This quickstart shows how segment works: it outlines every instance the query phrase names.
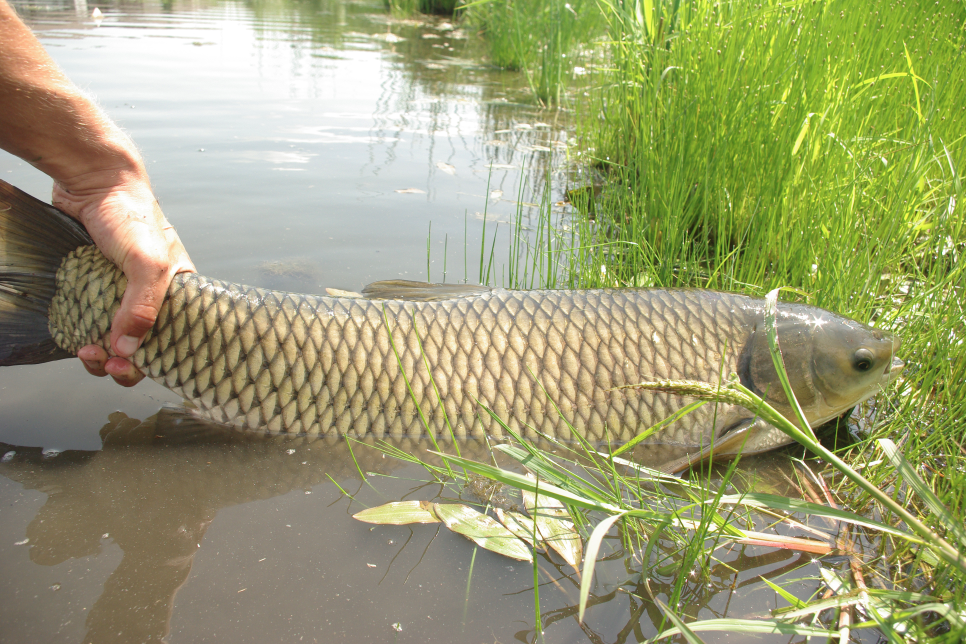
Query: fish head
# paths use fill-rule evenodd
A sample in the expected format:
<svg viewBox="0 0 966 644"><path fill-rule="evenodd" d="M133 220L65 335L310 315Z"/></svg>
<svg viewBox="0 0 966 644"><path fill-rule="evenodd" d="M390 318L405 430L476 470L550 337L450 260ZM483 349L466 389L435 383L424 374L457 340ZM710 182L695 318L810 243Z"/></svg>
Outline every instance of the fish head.
<svg viewBox="0 0 966 644"><path fill-rule="evenodd" d="M790 385L809 422L814 426L836 417L848 409L874 395L898 375L905 364L895 356L901 341L890 333L815 307L800 305L780 305L777 323L779 343ZM770 355L767 337L763 325L758 325L749 347L748 374L756 391L787 417L793 418L790 405L785 395Z"/></svg>

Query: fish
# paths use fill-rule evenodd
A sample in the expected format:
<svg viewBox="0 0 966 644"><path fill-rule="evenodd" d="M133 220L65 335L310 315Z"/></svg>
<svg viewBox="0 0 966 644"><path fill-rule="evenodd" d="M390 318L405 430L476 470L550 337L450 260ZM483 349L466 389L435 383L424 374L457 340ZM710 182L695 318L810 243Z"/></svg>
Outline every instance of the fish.
<svg viewBox="0 0 966 644"><path fill-rule="evenodd" d="M441 441L507 437L510 431L528 439L580 440L595 444L626 442L695 401L686 396L626 387L646 381L693 380L716 384L734 376L791 420L794 416L773 364L764 325L765 300L740 294L700 289L511 290L464 284L439 285L397 280L370 283L358 297L337 297L269 291L184 272L173 279L155 325L131 360L137 369L187 400L198 417L245 431L309 437L417 438L428 434ZM89 343L109 348L110 325L126 286L125 275L97 249L79 222L0 180L0 366L37 363L69 357ZM779 303L776 322L791 387L809 423L815 426L837 417L882 389L902 370L897 337L838 314L805 304ZM654 433L645 442L682 448L685 466L713 450L716 456L768 451L793 440L743 407L721 402L705 405Z"/></svg>

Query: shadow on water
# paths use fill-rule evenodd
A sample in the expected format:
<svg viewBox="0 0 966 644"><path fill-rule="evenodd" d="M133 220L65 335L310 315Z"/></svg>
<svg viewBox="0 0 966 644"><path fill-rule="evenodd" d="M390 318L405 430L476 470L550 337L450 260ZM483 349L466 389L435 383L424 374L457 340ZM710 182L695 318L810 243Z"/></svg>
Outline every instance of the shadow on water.
<svg viewBox="0 0 966 644"><path fill-rule="evenodd" d="M356 468L343 442L306 445L299 441L279 441L268 438L252 438L187 418L182 414L164 410L142 422L116 412L99 432L104 447L98 451L68 451L55 455L41 449L0 445L4 455L0 474L28 489L46 492L48 498L26 529L30 561L41 566L55 566L69 560L97 556L108 539L123 551L123 557L88 614L85 641L159 641L169 633L175 595L189 576L195 555L218 512L228 507L308 490L328 479L343 480ZM359 450L359 465L388 473L394 462L381 460L373 450Z"/></svg>
<svg viewBox="0 0 966 644"><path fill-rule="evenodd" d="M166 409L143 421L115 412L100 431L101 450L54 453L37 448L1 445L0 476L47 495L17 539L32 565L58 570L57 590L86 585L97 595L84 617L83 642L152 642L180 634L193 640L210 631L231 633L241 625L240 641L264 641L279 635L276 609L288 615L286 638L298 634L321 641L337 635L355 641L401 626L393 641L479 641L482 632L496 641L534 641L531 568L473 548L469 542L435 526L373 527L355 522L347 515L388 500L459 498L464 493L431 481L423 470L383 456L379 450L359 443L350 451L345 441L290 439L245 435L206 424L173 410ZM542 627L553 641L589 638L592 642L634 642L654 635L663 617L653 600L669 596L676 578L692 571L662 570L641 577L639 555L625 550L619 535L611 535L602 548L586 624L576 623L579 575L553 555L539 556ZM811 563L810 556L786 550L737 546L718 551L708 577L686 584L681 604L684 613L707 616L764 616L775 600L759 580L789 581ZM747 470L765 472L765 484L783 487L772 456L754 460ZM107 574L102 586L71 574L78 564ZM463 444L462 454L487 461L490 451L482 444ZM396 446L429 459L425 444L407 440ZM811 582L791 583L790 591L807 594L815 590ZM34 632L29 626L6 622L7 634ZM237 601L246 591L259 600L253 605ZM241 522L231 509L246 505ZM197 558L205 559L198 572L192 573ZM268 558L283 564L260 566ZM120 548L120 562L110 554Z"/></svg>

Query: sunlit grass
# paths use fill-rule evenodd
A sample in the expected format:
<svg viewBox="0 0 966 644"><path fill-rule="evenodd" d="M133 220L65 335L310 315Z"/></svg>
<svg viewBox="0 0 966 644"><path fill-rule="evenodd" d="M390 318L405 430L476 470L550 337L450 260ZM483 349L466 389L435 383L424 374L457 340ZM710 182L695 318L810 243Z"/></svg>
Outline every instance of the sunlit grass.
<svg viewBox="0 0 966 644"><path fill-rule="evenodd" d="M919 519L941 535L963 522L966 487L963 441L966 370L963 253L964 247L962 165L966 132L966 89L962 73L966 11L961 3L833 2L807 3L656 3L650 18L615 0L603 3L611 22L611 64L599 74L600 90L585 122L586 160L603 168L609 179L594 204L596 243L614 242L605 252L585 255L579 282L586 286L610 284L612 277L629 286L698 286L758 294L782 284L804 290L810 302L895 331L904 340L900 354L908 365L897 389L878 398L876 421L844 458L852 464L871 463L863 472L875 485L905 500L907 488L872 438L901 438L901 450L951 513L945 518L926 503L908 501ZM953 614L962 614L964 572L925 562L909 544L880 540L882 561L873 576L878 583L907 591L954 588ZM843 477L834 492L868 516L881 512L880 504ZM923 626L917 637L955 637Z"/></svg>
<svg viewBox="0 0 966 644"><path fill-rule="evenodd" d="M870 489L882 489L912 513L896 524L905 530L917 522L961 554L966 546L957 532L966 514L966 348L963 188L960 172L966 150L965 5L953 1L773 2L642 2L602 0L599 6L610 32L597 46L607 61L594 71L595 89L574 99L582 117L577 160L601 169L606 183L573 199L587 219L568 220L565 231L544 195L545 222L512 243L510 275L501 280L509 287L694 286L760 295L778 286L794 286L808 302L896 332L904 341L899 355L908 365L895 388L879 396L855 443L836 455L843 462L831 476L830 497L867 518L898 517ZM842 532L842 544L857 540L867 544L865 559L854 558L851 579L821 581L837 595L791 605L803 614L859 607L857 616L841 628L876 627L890 640L959 641L964 618L966 575L948 556L944 559L915 541L855 527ZM489 45L509 56L520 49L521 3L481 3ZM701 531L685 532L675 555L687 570L708 557ZM481 281L500 282L481 251ZM907 462L888 457L888 444L877 439L894 439ZM523 69L532 80L535 67L509 59L499 64ZM842 468L860 472L873 488L864 488Z"/></svg>

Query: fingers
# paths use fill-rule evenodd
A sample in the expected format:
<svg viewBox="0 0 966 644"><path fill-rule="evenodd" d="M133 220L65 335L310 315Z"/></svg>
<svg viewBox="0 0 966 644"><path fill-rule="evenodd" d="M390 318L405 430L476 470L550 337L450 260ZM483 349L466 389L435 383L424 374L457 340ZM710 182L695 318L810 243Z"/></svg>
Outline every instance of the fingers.
<svg viewBox="0 0 966 644"><path fill-rule="evenodd" d="M132 387L145 377L131 362L117 357L109 357L104 349L95 345L89 345L79 349L78 356L87 371L93 375L100 377L110 375L116 383L126 387Z"/></svg>

